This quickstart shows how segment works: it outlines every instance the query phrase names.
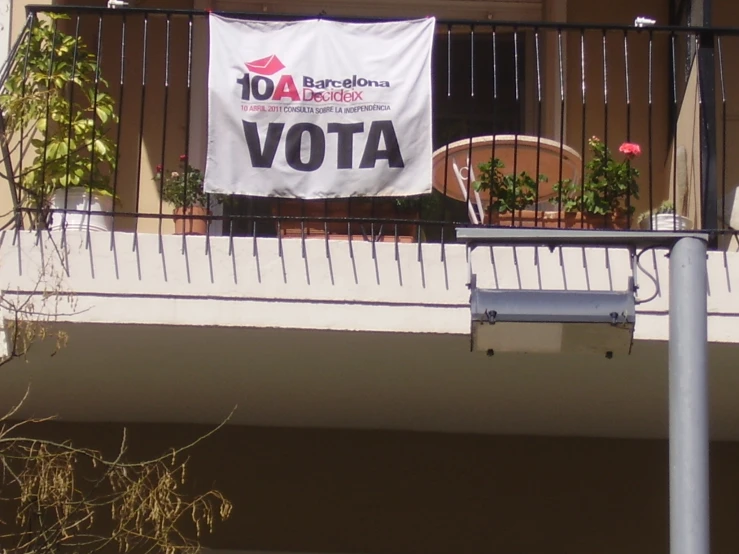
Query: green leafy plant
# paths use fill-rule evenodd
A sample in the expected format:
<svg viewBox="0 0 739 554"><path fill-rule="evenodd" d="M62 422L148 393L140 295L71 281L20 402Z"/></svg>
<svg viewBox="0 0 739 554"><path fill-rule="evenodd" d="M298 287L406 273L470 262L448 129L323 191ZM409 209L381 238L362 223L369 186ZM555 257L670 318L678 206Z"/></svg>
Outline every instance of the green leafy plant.
<svg viewBox="0 0 739 554"><path fill-rule="evenodd" d="M410 211L420 213L424 219L441 219L443 212L443 195L434 188L431 193L417 196L399 197L395 199L395 203L399 210L404 211Z"/></svg>
<svg viewBox="0 0 739 554"><path fill-rule="evenodd" d="M0 106L5 120L6 138L20 142L29 138L33 157L31 163L18 174L18 184L24 195L24 202L33 206L45 207L50 194L60 188L81 186L100 194L112 195L111 176L116 164L116 146L108 136L111 126L118 122L114 99L106 92L108 84L101 74L96 55L90 51L82 38L68 35L60 30L60 21L70 18L60 14L49 14L47 20L37 20L32 25L12 62L12 69L0 95Z"/></svg>
<svg viewBox="0 0 739 554"><path fill-rule="evenodd" d="M187 160L187 156L183 153L180 157L180 164L178 170L174 171L166 170L161 166L157 166L154 179L160 186L163 200L171 204L177 209L189 209L195 206L206 207L209 199L203 189L204 176L200 169L190 166ZM223 198L219 195L212 195L217 202L221 202Z"/></svg>
<svg viewBox="0 0 739 554"><path fill-rule="evenodd" d="M480 172L478 180L474 181L473 185L476 191L480 192L485 191L489 192L491 199L490 209L494 212L505 213L526 209L536 202L538 195L538 187L540 182L546 182L548 178L544 175L539 175L538 181L524 171L516 175L503 173L504 164L499 158L493 158L489 161L479 164L478 168Z"/></svg>
<svg viewBox="0 0 739 554"><path fill-rule="evenodd" d="M553 201L557 203L561 199L564 212L580 212L586 214L615 216L633 213L634 207L626 204L628 198L639 199L639 189L637 181L640 172L631 165L632 160L642 153L639 145L631 143L623 143L618 150L624 155L623 161L617 161L603 142L596 137L592 137L589 142L592 158L586 165L584 179L581 185L569 180L555 184Z"/></svg>

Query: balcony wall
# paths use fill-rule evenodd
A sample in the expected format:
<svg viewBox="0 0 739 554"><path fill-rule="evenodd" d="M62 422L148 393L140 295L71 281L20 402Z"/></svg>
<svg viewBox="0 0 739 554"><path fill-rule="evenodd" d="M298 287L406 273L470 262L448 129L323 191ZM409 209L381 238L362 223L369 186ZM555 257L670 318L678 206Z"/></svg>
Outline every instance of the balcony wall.
<svg viewBox="0 0 739 554"><path fill-rule="evenodd" d="M39 301L51 292L74 300L75 309L60 309L56 301L42 312L57 321L100 323L301 329L463 335L470 334L468 275L465 246L457 244L407 244L240 237L183 237L151 234L54 232L5 231L0 235L1 281L6 298L21 301L29 295ZM627 290L631 266L628 250L612 248L541 248L500 246L475 250L471 263L481 288L524 290ZM636 282L640 285L635 334L635 340L660 341L668 340L669 260L665 251L651 251L642 256ZM739 343L739 254L714 252L709 256L709 341Z"/></svg>

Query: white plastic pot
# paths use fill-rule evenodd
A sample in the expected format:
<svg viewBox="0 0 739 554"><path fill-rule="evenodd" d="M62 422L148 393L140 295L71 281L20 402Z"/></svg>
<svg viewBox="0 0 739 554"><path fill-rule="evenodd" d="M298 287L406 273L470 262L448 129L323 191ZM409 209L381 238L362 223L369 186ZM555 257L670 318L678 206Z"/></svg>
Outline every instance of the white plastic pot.
<svg viewBox="0 0 739 554"><path fill-rule="evenodd" d="M658 231L675 231L692 230L692 221L686 217L676 214L668 213L652 214L651 221L651 229Z"/></svg>
<svg viewBox="0 0 739 554"><path fill-rule="evenodd" d="M89 190L83 187L69 187L55 190L50 199L50 206L52 214L51 230L61 230L64 225L68 231L108 231L112 229L113 216L109 215L104 215L100 212L111 212L113 208L113 197L101 195L92 190L91 196ZM80 213L71 212L68 210L76 210Z"/></svg>

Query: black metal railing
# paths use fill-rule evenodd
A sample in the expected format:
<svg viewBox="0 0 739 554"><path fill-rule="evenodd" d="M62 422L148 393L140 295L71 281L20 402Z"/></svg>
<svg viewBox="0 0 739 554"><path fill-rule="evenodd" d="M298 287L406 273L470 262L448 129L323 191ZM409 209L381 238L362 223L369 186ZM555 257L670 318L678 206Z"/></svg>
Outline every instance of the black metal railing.
<svg viewBox="0 0 739 554"><path fill-rule="evenodd" d="M3 175L11 189L15 217L5 225L28 228L68 228L81 224L85 229L191 234L345 238L403 241L444 241L453 237L453 229L463 224L555 228L659 229L688 227L731 232L728 196L739 176L739 164L726 151L736 123L730 100L739 84L723 62L739 54L739 29L676 27L643 27L483 21L438 21L432 62L434 169L433 193L406 199L359 198L313 201L235 196L217 198L200 193L198 179L205 160L208 14L200 11L84 8L39 6L29 8L27 26L15 45L1 83ZM175 194L165 185L182 157L187 159ZM498 170L486 173L483 165L497 159ZM265 14L228 14L233 17L266 18ZM100 189L109 200L89 200Z"/></svg>

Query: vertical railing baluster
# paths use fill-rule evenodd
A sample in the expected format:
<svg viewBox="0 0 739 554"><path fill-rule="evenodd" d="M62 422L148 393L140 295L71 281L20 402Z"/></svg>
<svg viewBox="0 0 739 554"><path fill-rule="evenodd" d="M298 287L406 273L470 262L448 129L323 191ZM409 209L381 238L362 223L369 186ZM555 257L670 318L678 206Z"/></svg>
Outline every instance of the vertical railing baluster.
<svg viewBox="0 0 739 554"><path fill-rule="evenodd" d="M193 14L189 14L187 20L187 58L186 81L186 101L185 124L185 143L184 145L186 158L185 171L187 176L190 165L191 154L190 149L191 118L192 106L192 84L193 62L194 28ZM210 227L211 221L208 217L205 221L206 232L205 245L205 250L207 256L209 254L210 244ZM210 216L210 196L206 195L205 208L205 216ZM185 247L185 234L183 234L183 252ZM194 187L203 186L200 184L193 184ZM194 218L189 225L195 225ZM185 181L187 187L187 177Z"/></svg>
<svg viewBox="0 0 739 554"><path fill-rule="evenodd" d="M536 158L536 168L534 178L537 184L536 195L534 219L534 227L539 227L539 191L540 179L541 147L542 123L542 112L543 108L542 95L541 67L540 52L540 43L539 30L538 27L534 29L535 53L535 59L537 106L537 135Z"/></svg>
<svg viewBox="0 0 739 554"><path fill-rule="evenodd" d="M563 180L564 160L565 117L566 107L564 65L562 39L562 28L557 28L557 49L560 105L559 122L559 152L558 183L561 185ZM562 228L563 198L563 191L560 185L558 192L557 209L557 228Z"/></svg>
<svg viewBox="0 0 739 554"><path fill-rule="evenodd" d="M146 102L146 93L148 62L148 45L149 23L149 14L145 13L143 21L142 61L141 100L139 119L139 135L137 161L136 195L135 196L135 214L139 214L140 207L141 185L141 166L143 158L143 147L144 125ZM134 228L134 237L133 248L136 249L138 245L138 228L139 218L136 217Z"/></svg>
<svg viewBox="0 0 739 554"><path fill-rule="evenodd" d="M653 73L654 69L653 58L653 45L654 33L650 28L648 38L648 103L647 107L648 113L648 127L647 131L648 135L648 142L647 146L648 154L648 169L649 189L648 193L649 199L649 209L650 213L653 208L654 176L653 119ZM649 221L649 229L652 230L652 221L650 216Z"/></svg>
<svg viewBox="0 0 739 554"><path fill-rule="evenodd" d="M608 68L607 49L607 31L602 29L601 34L603 82L604 116L603 143L607 152L609 148L609 130L608 126L609 112ZM611 214L605 214L603 218L605 228L609 228L609 216L614 224L615 223L616 213ZM611 204L614 193L608 186L605 190L605 197L606 203Z"/></svg>
<svg viewBox="0 0 739 554"><path fill-rule="evenodd" d="M474 99L475 93L475 51L474 47L475 37L475 26L471 24L470 29L470 97Z"/></svg>
<svg viewBox="0 0 739 554"><path fill-rule="evenodd" d="M472 174L474 170L472 153L473 149L473 137L472 120L470 114L470 110L467 110L468 150L467 154L468 168L466 182L466 200L468 205L474 212L475 208L475 203L472 196ZM472 44L474 40L474 26L470 26L470 43ZM474 75L474 70L473 68L474 62L471 58L470 63L470 73ZM472 87L470 90L470 105L472 105L472 99L474 95ZM470 50L471 54L475 51L471 45ZM484 216L483 218L481 223L484 223Z"/></svg>
<svg viewBox="0 0 739 554"><path fill-rule="evenodd" d="M626 141L631 142L631 125L632 121L631 104L630 81L629 46L629 34L625 29L623 38L624 56L624 67L626 114Z"/></svg>
<svg viewBox="0 0 739 554"><path fill-rule="evenodd" d="M111 228L111 249L114 249L114 241L116 225L116 213L119 169L120 161L120 148L123 122L124 88L126 64L125 65L126 53L127 14L123 13L121 21L121 45L120 68L118 95L118 109L117 111L118 123L116 135L116 142L115 165L113 175L113 216Z"/></svg>
<svg viewBox="0 0 739 554"><path fill-rule="evenodd" d="M445 142L444 178L443 187L443 212L444 222L446 223L449 213L448 181L449 171L449 137L446 137ZM451 25L447 25L446 36L447 43L446 54L446 69L447 91L447 101L451 96L451 67L452 29ZM446 224L442 228L442 240L444 231Z"/></svg>
<svg viewBox="0 0 739 554"><path fill-rule="evenodd" d="M519 136L522 125L526 120L522 117L522 109L520 85L519 81L520 77L519 62L520 58L519 51L519 45L518 28L514 27L513 31L514 49L514 73L515 95L516 111L518 119L518 123L514 137L514 152L513 167L514 189L514 198L515 200L516 184L518 177L518 154ZM511 227L516 227L516 208L514 199L514 205L511 214Z"/></svg>
<svg viewBox="0 0 739 554"><path fill-rule="evenodd" d="M170 73L171 23L171 17L168 13L165 22L164 74L163 75L163 82L162 129L160 164L162 168L160 183L158 226L159 241L160 249L163 248L162 229L164 216L163 211L165 173L166 168L168 112L170 89ZM187 202L187 184L188 178L187 161L185 161L184 173L183 177L184 181L183 192L183 212L179 215L183 218L183 237L186 235L187 229L192 223L187 219L187 212L186 208Z"/></svg>
<svg viewBox="0 0 739 554"><path fill-rule="evenodd" d="M51 107L51 99L49 95L46 95L46 101L45 118L42 161L41 173L41 177L40 181L42 189L40 193L37 193L37 197L33 200L37 202L37 213L36 230L39 231L38 226L46 227L42 220L44 216L43 209L48 200L46 197L46 186L47 154L49 143L49 135ZM52 47L49 57L49 69L47 78L49 83L51 82L55 59L55 55L58 36L58 20L55 19L53 25Z"/></svg>
<svg viewBox="0 0 739 554"><path fill-rule="evenodd" d="M626 142L631 142L631 109L630 78L629 51L628 38L628 31L624 31L623 41L624 55L624 67L626 114ZM631 228L632 216L632 208L631 204L632 196L632 186L629 184L626 197L626 225L627 229Z"/></svg>
<svg viewBox="0 0 739 554"><path fill-rule="evenodd" d="M24 61L22 85L21 86L21 97L25 97L26 93L26 82L28 75L28 65L31 54L31 44L33 40L32 34L35 25L39 23L37 16L34 13L29 30L29 37L26 45ZM19 151L24 152L26 147L24 139L25 125L25 110L23 105L19 110L19 116L21 120L21 130L19 140ZM18 173L19 177L19 188L24 180L24 155L19 156L19 169ZM21 207L24 197L28 197L28 191L18 189L23 193L19 204ZM32 219L29 211L29 224L32 224Z"/></svg>
<svg viewBox="0 0 739 554"><path fill-rule="evenodd" d="M604 115L604 128L603 141L606 147L608 147L609 139L608 141L609 131L608 125L609 103L608 76L607 38L607 31L603 28L601 38L602 55L603 83Z"/></svg>
<svg viewBox="0 0 739 554"><path fill-rule="evenodd" d="M587 148L588 143L586 125L586 96L585 53L585 29L580 29L580 66L581 88L581 115L582 119L581 126L581 150L582 154L581 167L582 181L581 186L580 219L581 227L584 227L585 223L584 198L585 194L585 176Z"/></svg>
<svg viewBox="0 0 739 554"><path fill-rule="evenodd" d="M678 143L679 96L677 81L677 59L676 36L674 31L670 31L670 41L672 72L671 92L672 100L672 114L673 118L672 125L672 135L673 139L672 152L672 195L673 201L677 202L677 183L678 175L677 171Z"/></svg>
<svg viewBox="0 0 739 554"><path fill-rule="evenodd" d="M452 63L451 59L452 51L452 26L450 23L447 27L447 98L451 98L451 67Z"/></svg>
<svg viewBox="0 0 739 554"><path fill-rule="evenodd" d="M94 83L94 94L92 110L92 134L91 139L90 180L88 186L88 195L86 199L86 248L90 246L91 237L90 234L90 223L92 210L93 190L93 184L95 173L96 155L97 127L96 123L97 119L98 95L100 90L103 40L102 41L103 29L103 17L99 14L98 19L96 47L96 67Z"/></svg>
<svg viewBox="0 0 739 554"><path fill-rule="evenodd" d="M499 110L497 109L498 99L498 77L497 54L497 28L493 24L492 33L492 71L493 89L492 112L492 122L493 130L491 139L491 160L496 159L496 135L498 131L499 117ZM491 220L492 217L492 206L493 198L492 193L488 193L488 205L485 210ZM483 213L483 222L485 215Z"/></svg>
<svg viewBox="0 0 739 554"><path fill-rule="evenodd" d="M62 235L61 242L63 250L66 245L66 222L68 206L69 187L70 181L71 171L72 138L73 132L75 87L71 86L69 93L70 97L68 117L67 136L67 149L65 175L66 179L66 185L64 191L64 197L63 210L61 215L62 219ZM76 73L78 59L81 17L77 14L75 25L75 42L72 54L73 58L72 62L71 81L74 82L77 76ZM57 214L51 214L53 218Z"/></svg>
<svg viewBox="0 0 739 554"><path fill-rule="evenodd" d="M726 146L727 142L727 104L723 60L722 37L717 37L717 48L721 97L721 121L722 125L721 154L722 161L721 166L721 191L720 214L721 228L725 229L730 225L727 220L726 205L726 189L727 167L727 162L726 158L727 150Z"/></svg>

